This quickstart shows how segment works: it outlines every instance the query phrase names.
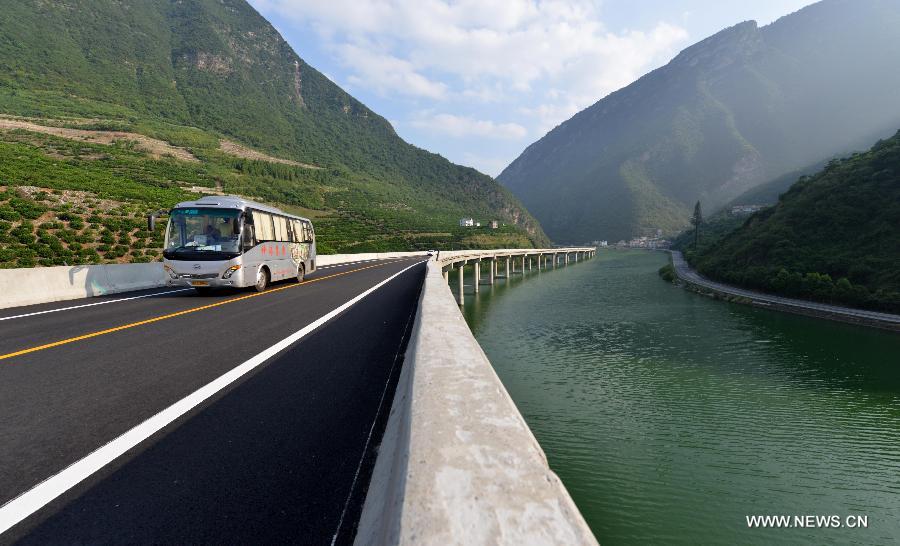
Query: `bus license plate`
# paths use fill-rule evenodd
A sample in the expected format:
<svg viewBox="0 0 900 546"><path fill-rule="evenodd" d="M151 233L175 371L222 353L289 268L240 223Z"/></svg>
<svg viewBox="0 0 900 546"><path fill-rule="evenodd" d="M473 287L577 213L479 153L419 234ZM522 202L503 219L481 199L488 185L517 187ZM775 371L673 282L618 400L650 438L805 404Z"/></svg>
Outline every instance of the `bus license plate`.
<svg viewBox="0 0 900 546"><path fill-rule="evenodd" d="M209 282L205 281L191 281L191 286L197 287L208 286L209 286Z"/></svg>

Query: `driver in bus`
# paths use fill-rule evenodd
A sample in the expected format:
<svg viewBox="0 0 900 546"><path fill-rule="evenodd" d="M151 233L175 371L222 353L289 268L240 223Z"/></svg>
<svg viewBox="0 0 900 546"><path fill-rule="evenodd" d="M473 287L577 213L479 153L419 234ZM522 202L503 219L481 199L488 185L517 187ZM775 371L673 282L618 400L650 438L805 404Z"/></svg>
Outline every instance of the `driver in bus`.
<svg viewBox="0 0 900 546"><path fill-rule="evenodd" d="M207 238L207 244L218 241L221 237L221 232L211 224L207 224L204 234Z"/></svg>

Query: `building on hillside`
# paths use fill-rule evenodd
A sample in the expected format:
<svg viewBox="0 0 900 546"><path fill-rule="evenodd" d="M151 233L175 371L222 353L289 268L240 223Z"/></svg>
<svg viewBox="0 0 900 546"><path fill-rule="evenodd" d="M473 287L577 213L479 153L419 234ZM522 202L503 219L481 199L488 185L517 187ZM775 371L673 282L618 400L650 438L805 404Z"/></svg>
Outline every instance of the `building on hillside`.
<svg viewBox="0 0 900 546"><path fill-rule="evenodd" d="M475 223L473 218L469 217L470 218L461 218L459 221L459 226L462 227L474 227Z"/></svg>
<svg viewBox="0 0 900 546"><path fill-rule="evenodd" d="M499 227L499 221L497 220L491 220L489 225L490 227L490 229L498 229Z"/></svg>
<svg viewBox="0 0 900 546"><path fill-rule="evenodd" d="M746 215L754 213L762 209L764 205L736 205L731 207L731 215Z"/></svg>

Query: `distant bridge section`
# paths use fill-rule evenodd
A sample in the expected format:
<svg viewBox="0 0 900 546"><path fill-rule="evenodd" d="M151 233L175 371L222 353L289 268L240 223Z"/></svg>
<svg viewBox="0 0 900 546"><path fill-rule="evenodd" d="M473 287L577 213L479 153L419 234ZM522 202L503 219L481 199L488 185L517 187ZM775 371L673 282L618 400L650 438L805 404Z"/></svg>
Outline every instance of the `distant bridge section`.
<svg viewBox="0 0 900 546"><path fill-rule="evenodd" d="M474 271L474 291L479 293L482 283L493 285L497 278L509 278L514 275L524 275L526 271L550 269L593 257L597 250L592 247L571 247L569 248L537 249L508 249L440 252L435 256L435 262L441 266L445 281L449 281L449 272L454 269L459 273L457 297L459 305L464 305L464 269L469 264ZM483 266L486 270L484 280L482 274Z"/></svg>

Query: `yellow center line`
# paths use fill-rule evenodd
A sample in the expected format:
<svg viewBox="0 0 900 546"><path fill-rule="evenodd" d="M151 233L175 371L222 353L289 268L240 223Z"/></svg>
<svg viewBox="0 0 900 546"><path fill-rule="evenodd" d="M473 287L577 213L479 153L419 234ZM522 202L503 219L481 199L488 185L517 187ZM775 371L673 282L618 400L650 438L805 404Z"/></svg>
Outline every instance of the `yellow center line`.
<svg viewBox="0 0 900 546"><path fill-rule="evenodd" d="M302 282L247 295L227 300L155 317L107 329L21 350L6 354L0 355L0 360L3 360L67 344L153 323L240 301L277 292L288 289L354 273L368 269L384 266L395 262L393 261L363 267L308 280Z"/></svg>

